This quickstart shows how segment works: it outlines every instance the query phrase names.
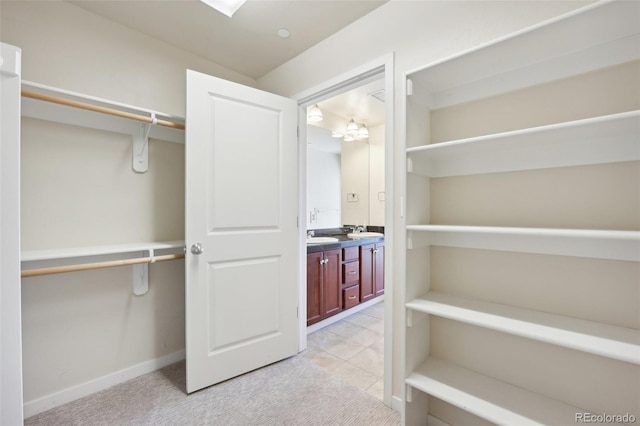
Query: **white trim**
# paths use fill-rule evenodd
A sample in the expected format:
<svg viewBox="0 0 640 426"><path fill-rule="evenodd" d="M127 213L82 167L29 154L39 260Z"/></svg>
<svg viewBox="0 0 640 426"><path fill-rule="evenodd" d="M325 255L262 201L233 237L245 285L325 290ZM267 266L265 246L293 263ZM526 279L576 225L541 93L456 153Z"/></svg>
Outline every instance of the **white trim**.
<svg viewBox="0 0 640 426"><path fill-rule="evenodd" d="M450 426L449 424L429 414L427 417L428 418L427 423L427 425L432 426Z"/></svg>
<svg viewBox="0 0 640 426"><path fill-rule="evenodd" d="M336 95L338 90L342 93L351 88L360 86L374 78L384 78L384 86L387 97L385 103L385 190L386 194L385 211L385 316L384 323L385 331L384 346L385 350L384 371L384 401L387 406L392 406L393 348L393 294L394 290L392 270L395 256L393 243L394 229L393 221L394 179L394 152L395 90L394 53L391 52L367 63L337 76L311 88L292 96L301 108ZM301 277L300 286L301 302L299 306L306 306L306 263L302 263L301 268ZM306 176L306 144L299 144L300 151L299 160L300 181L302 175ZM299 224L306 214L305 203L299 202ZM299 313L301 327L306 326L306 309ZM306 239L306 227L300 226L301 240Z"/></svg>
<svg viewBox="0 0 640 426"><path fill-rule="evenodd" d="M24 406L24 414L26 418L103 390L145 374L149 373L169 365L185 359L185 349L126 368L118 371L77 385L25 403Z"/></svg>
<svg viewBox="0 0 640 426"><path fill-rule="evenodd" d="M0 424L22 424L23 414L21 409L23 401L22 353L20 262L20 91L21 49L0 42L0 105L2 125L0 129L0 378Z"/></svg>
<svg viewBox="0 0 640 426"><path fill-rule="evenodd" d="M392 402L391 407L394 411L401 413L404 409L404 401L403 399L399 397L394 395L391 399ZM404 390L404 385L403 388Z"/></svg>
<svg viewBox="0 0 640 426"><path fill-rule="evenodd" d="M349 309L341 312L326 319L306 327L306 334L310 334L314 332L324 328L341 320L345 318L349 317L365 309L378 303L384 302L385 296L383 296L375 298L369 301L364 302Z"/></svg>

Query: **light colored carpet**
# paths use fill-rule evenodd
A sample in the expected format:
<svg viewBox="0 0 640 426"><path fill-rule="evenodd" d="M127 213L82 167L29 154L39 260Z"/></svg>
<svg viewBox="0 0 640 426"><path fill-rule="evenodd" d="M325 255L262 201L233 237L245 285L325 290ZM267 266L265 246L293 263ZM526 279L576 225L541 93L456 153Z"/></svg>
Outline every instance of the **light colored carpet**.
<svg viewBox="0 0 640 426"><path fill-rule="evenodd" d="M185 391L185 363L180 362L97 393L26 419L25 426L47 425L212 425L237 426L262 425L289 425L293 426L322 425L375 426L400 425L399 415L372 396L323 370L301 356L295 356L285 360L189 395Z"/></svg>

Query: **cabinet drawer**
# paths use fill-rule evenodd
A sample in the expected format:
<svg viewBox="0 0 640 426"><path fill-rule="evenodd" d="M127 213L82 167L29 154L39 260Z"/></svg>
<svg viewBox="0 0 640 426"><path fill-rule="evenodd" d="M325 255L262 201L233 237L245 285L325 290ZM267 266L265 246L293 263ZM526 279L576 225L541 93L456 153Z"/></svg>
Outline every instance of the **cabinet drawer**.
<svg viewBox="0 0 640 426"><path fill-rule="evenodd" d="M359 287L360 286L356 285L343 290L343 297L344 309L347 309L359 304Z"/></svg>
<svg viewBox="0 0 640 426"><path fill-rule="evenodd" d="M346 263L342 265L343 269L342 273L343 279L343 284L355 283L359 281L359 262L355 261L357 262L352 262Z"/></svg>
<svg viewBox="0 0 640 426"><path fill-rule="evenodd" d="M358 260L358 252L360 247L357 246L353 247L343 248L343 261Z"/></svg>

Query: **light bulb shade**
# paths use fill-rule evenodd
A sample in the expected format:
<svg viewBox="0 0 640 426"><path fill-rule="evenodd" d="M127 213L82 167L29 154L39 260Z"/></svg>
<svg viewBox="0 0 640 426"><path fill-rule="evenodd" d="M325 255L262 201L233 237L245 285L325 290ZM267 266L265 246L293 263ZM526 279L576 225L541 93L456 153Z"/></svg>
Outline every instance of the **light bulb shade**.
<svg viewBox="0 0 640 426"><path fill-rule="evenodd" d="M357 136L358 132L358 126L354 121L352 118L351 120L347 126L346 129L345 134L353 137Z"/></svg>
<svg viewBox="0 0 640 426"><path fill-rule="evenodd" d="M341 132L335 131L333 131L331 136L335 138L341 138L345 135Z"/></svg>
<svg viewBox="0 0 640 426"><path fill-rule="evenodd" d="M308 116L307 118L309 122L319 122L323 120L323 116L322 112L318 106L316 105L311 106L308 111Z"/></svg>
<svg viewBox="0 0 640 426"><path fill-rule="evenodd" d="M345 134L344 139L343 137L343 141L348 142L354 141L355 139L354 137L348 134Z"/></svg>
<svg viewBox="0 0 640 426"><path fill-rule="evenodd" d="M361 139L365 139L369 138L369 133L367 127L364 125L358 129L358 135L357 137Z"/></svg>

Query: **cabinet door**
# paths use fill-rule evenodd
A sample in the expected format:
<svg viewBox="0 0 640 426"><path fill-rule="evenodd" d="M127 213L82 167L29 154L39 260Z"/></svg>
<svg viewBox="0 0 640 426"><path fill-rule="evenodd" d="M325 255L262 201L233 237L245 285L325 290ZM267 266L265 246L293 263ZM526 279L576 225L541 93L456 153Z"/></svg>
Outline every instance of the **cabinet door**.
<svg viewBox="0 0 640 426"><path fill-rule="evenodd" d="M310 325L321 320L323 312L322 305L323 275L324 265L320 263L323 259L323 252L318 253L312 253L307 255L307 325Z"/></svg>
<svg viewBox="0 0 640 426"><path fill-rule="evenodd" d="M341 253L340 248L335 250L325 251L324 256L325 262L324 266L323 289L323 297L324 301L323 312L325 318L335 314L342 310Z"/></svg>
<svg viewBox="0 0 640 426"><path fill-rule="evenodd" d="M360 302L364 302L374 297L375 296L374 281L374 256L373 252L375 248L375 244L368 244L360 246Z"/></svg>
<svg viewBox="0 0 640 426"><path fill-rule="evenodd" d="M377 244L373 253L374 263L374 289L376 297L380 295L384 294L384 244Z"/></svg>

